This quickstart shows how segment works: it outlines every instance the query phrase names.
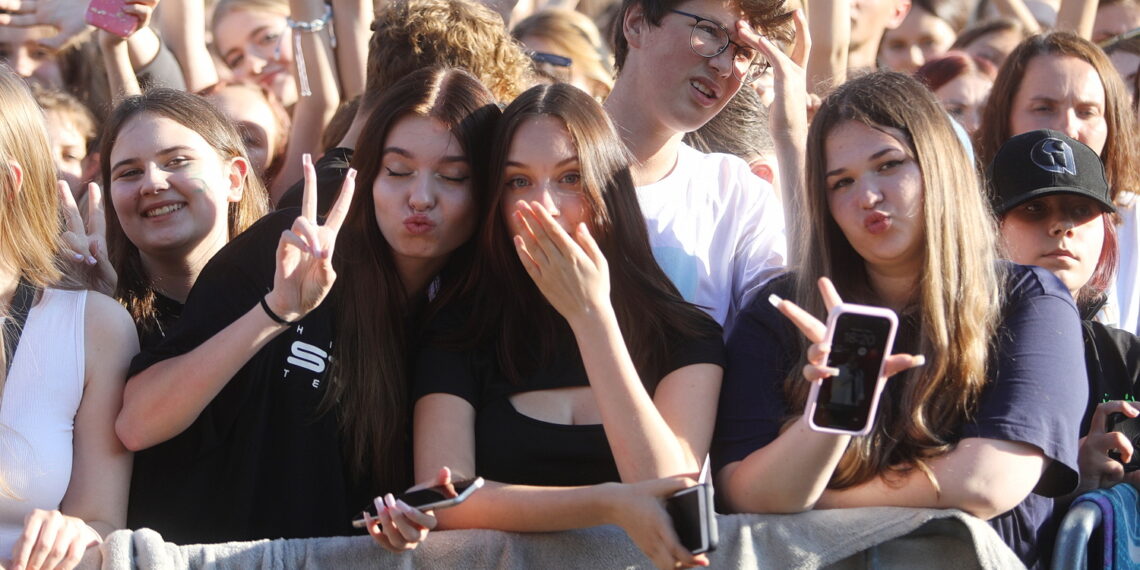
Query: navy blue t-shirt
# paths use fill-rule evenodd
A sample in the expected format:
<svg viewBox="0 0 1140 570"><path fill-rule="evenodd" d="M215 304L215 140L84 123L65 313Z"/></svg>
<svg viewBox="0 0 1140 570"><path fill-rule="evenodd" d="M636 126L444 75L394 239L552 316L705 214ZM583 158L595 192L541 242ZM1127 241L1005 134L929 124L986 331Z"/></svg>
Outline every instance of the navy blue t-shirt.
<svg viewBox="0 0 1140 570"><path fill-rule="evenodd" d="M997 336L992 346L988 385L984 389L972 419L957 430L957 438L985 438L1027 443L1041 450L1051 461L1033 492L1016 508L988 522L1028 566L1040 565L1047 561L1039 547L1048 549L1054 529L1049 525L1054 497L1072 492L1078 482L1077 457L1079 425L1088 397L1079 315L1069 292L1053 275L1040 268L1007 264L1006 297ZM740 315L727 343L727 364L719 405L716 432L711 450L714 470L740 460L776 439L785 420L803 411L788 409L783 382L800 360L799 331L766 300L772 292L787 298L792 295L792 278L787 276L771 281Z"/></svg>

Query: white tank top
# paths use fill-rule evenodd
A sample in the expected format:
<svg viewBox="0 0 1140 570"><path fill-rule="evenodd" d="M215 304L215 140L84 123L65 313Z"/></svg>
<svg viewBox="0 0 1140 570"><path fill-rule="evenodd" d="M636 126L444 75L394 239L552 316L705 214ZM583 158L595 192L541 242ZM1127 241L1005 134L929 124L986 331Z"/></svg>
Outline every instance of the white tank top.
<svg viewBox="0 0 1140 570"><path fill-rule="evenodd" d="M68 291L47 289L40 302L31 308L3 390L0 394L0 475L15 499L0 489L0 559L8 559L15 541L22 532L24 517L34 509L58 509L68 487L72 470L74 422L84 389L84 318L86 291Z"/></svg>

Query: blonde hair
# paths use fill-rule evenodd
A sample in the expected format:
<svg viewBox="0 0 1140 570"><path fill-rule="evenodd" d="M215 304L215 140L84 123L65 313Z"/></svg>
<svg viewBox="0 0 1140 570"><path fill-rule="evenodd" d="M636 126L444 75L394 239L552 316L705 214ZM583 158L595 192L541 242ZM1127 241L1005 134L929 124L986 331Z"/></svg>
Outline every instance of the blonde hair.
<svg viewBox="0 0 1140 570"><path fill-rule="evenodd" d="M12 271L38 289L58 284L63 278L59 256L61 245L61 224L55 165L52 159L44 115L24 82L6 65L0 64L0 100L4 101L4 112L0 114L0 173L0 263L4 271ZM0 350L0 400L6 378L6 355ZM0 470L0 495L14 497ZM3 346L3 328L0 326L0 346Z"/></svg>
<svg viewBox="0 0 1140 570"><path fill-rule="evenodd" d="M590 82L591 88L588 92L597 99L604 99L612 89L614 77L612 56L603 42L599 31L594 23L582 13L571 10L551 8L537 12L521 21L512 30L512 36L521 41L528 36L538 37L558 47L557 54L570 58L572 68L578 69Z"/></svg>
<svg viewBox="0 0 1140 570"><path fill-rule="evenodd" d="M877 129L892 128L904 133L904 143L921 168L923 187L923 260L917 283L918 295L902 313L903 320L913 320L918 332L914 349L926 356L927 364L891 381L883 395L875 425L869 436L853 438L828 486L844 489L889 473L904 474L917 467L937 485L925 461L950 451L957 428L974 413L980 393L987 381L987 363L1001 304L996 248L996 226L985 202L977 175L948 118L930 92L915 79L898 73L880 72L857 78L839 87L825 101L811 124L807 154L807 195L804 200L806 246L796 276L796 302L819 318L827 313L815 284L820 277L829 276L847 302L882 304L869 285L864 261L850 244L831 215L828 204L826 140L834 128L853 120ZM809 389L796 367L785 386L792 409L802 409Z"/></svg>

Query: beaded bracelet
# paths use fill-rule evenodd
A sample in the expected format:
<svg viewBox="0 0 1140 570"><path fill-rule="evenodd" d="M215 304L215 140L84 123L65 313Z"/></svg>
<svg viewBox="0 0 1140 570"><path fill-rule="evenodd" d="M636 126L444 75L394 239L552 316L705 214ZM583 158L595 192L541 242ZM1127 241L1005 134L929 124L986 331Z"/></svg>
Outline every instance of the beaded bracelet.
<svg viewBox="0 0 1140 570"><path fill-rule="evenodd" d="M317 33L328 27L330 32L330 43L334 50L336 46L334 31L329 25L333 15L331 5L326 4L323 15L319 18L308 21L297 21L287 17L287 24L293 31L294 51L301 96L307 97L312 95L308 80L306 68L301 46L300 32Z"/></svg>
<svg viewBox="0 0 1140 570"><path fill-rule="evenodd" d="M331 5L326 4L324 13L321 17L310 21L297 21L287 17L287 24L291 29L303 32L318 32L324 29L332 19L332 10Z"/></svg>

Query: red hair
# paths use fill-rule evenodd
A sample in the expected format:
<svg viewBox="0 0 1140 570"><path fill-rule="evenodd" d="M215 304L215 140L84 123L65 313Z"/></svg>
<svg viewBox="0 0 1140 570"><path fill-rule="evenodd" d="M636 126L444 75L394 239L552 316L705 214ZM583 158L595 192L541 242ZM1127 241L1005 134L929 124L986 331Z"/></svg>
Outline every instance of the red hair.
<svg viewBox="0 0 1140 570"><path fill-rule="evenodd" d="M993 81L997 74L997 69L990 61L976 57L961 51L950 51L925 63L914 74L915 78L925 85L933 92L960 76L971 74L979 74Z"/></svg>

